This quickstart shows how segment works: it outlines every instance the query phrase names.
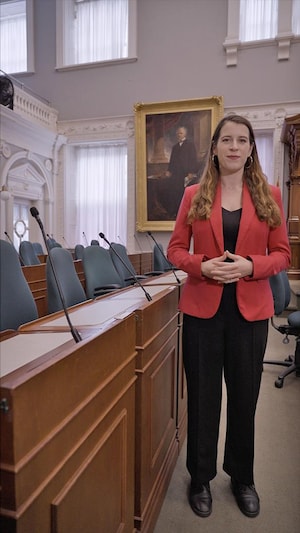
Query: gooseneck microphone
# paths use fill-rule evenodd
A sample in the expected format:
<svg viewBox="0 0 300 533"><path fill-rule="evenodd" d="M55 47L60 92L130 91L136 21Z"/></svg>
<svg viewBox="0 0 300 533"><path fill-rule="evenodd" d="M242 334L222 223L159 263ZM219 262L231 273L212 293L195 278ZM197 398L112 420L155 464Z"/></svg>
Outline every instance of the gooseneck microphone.
<svg viewBox="0 0 300 533"><path fill-rule="evenodd" d="M175 278L178 284L180 284L180 281L177 275L176 274L174 267L170 261L168 259L164 253L156 240L150 231L148 231L147 234L151 237L155 244L156 244L157 248L165 260L166 260L170 267L171 272L172 271Z"/></svg>
<svg viewBox="0 0 300 533"><path fill-rule="evenodd" d="M7 238L11 245L12 243L13 247L14 245L8 233L6 232L8 231L4 231L4 235L5 234Z"/></svg>
<svg viewBox="0 0 300 533"><path fill-rule="evenodd" d="M47 251L49 259L50 264L58 291L60 299L62 304L63 310L69 326L72 336L76 343L82 340L80 335L78 331L74 327L71 322L65 302L65 301L61 287L55 268L51 255L46 236L42 222L39 216L39 213L36 207L31 207L30 210L31 215L36 219L41 230L43 238Z"/></svg>
<svg viewBox="0 0 300 533"><path fill-rule="evenodd" d="M129 272L131 276L144 292L146 297L148 301L152 301L152 297L151 296L145 289L134 272L134 271L130 269L123 259L108 240L105 236L104 233L100 232L99 235L109 246L109 247L112 251L118 258L125 267L128 272Z"/></svg>
<svg viewBox="0 0 300 533"><path fill-rule="evenodd" d="M88 241L85 233L83 230L82 234L84 238L86 245L87 247L88 245Z"/></svg>

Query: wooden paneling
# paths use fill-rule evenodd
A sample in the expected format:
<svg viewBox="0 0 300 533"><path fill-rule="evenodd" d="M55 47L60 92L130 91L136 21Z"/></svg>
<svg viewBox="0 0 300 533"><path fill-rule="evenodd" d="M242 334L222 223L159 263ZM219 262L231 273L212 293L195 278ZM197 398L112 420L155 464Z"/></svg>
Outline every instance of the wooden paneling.
<svg viewBox="0 0 300 533"><path fill-rule="evenodd" d="M1 399L5 398L9 407L7 412L1 411L1 474L2 490L1 531L8 533L67 533L132 532L134 528L134 499L135 369L135 318L131 315L107 330L75 345L71 341L70 346L39 363L35 361L1 379ZM35 334L23 333L25 350L27 338Z"/></svg>
<svg viewBox="0 0 300 533"><path fill-rule="evenodd" d="M177 362L178 336L177 328L178 318L177 304L178 300L178 291L175 287L173 291L166 291L163 297L155 301L143 309L137 309L135 313L137 317L137 346L136 370L138 378L136 388L136 445L135 488L135 525L138 531L149 532L153 530L178 456L178 445L176 437L176 384Z"/></svg>
<svg viewBox="0 0 300 533"><path fill-rule="evenodd" d="M47 294L46 271L46 263L42 263L38 265L26 266L22 267L23 272L34 298L35 302L37 306L38 314L40 317L47 314Z"/></svg>
<svg viewBox="0 0 300 533"><path fill-rule="evenodd" d="M284 121L281 140L288 146L288 158L289 173L287 185L289 193L288 204L288 231L291 250L291 264L288 273L290 279L300 279L300 114L294 116L288 117Z"/></svg>

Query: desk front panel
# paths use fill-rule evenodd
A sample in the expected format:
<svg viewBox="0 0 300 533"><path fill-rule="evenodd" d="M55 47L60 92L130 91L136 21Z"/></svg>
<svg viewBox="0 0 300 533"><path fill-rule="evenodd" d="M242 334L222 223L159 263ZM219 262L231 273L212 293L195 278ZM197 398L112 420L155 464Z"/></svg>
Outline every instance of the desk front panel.
<svg viewBox="0 0 300 533"><path fill-rule="evenodd" d="M22 269L24 275L28 283L38 309L38 314L40 317L46 315L48 311L47 308L47 294L46 271L46 263L42 263L38 265L27 266L23 266Z"/></svg>
<svg viewBox="0 0 300 533"><path fill-rule="evenodd" d="M1 530L6 532L29 533L33 532L48 533L55 531L66 533L125 531L132 533L134 526L134 474L135 362L135 319L132 315L106 329L102 334L97 334L79 343L63 338L61 350L56 347L50 354L46 353L1 378L1 399L5 399L8 411L1 411L1 471L2 489ZM48 334L22 333L24 351L31 336ZM55 337L66 333L52 333Z"/></svg>
<svg viewBox="0 0 300 533"><path fill-rule="evenodd" d="M160 297L149 306L136 310L137 348L136 370L138 378L136 388L136 462L135 525L138 531L152 531L161 508L178 455L178 444L176 438L176 377L178 338L178 313L177 309L178 295L177 287L169 288L162 292Z"/></svg>
<svg viewBox="0 0 300 533"><path fill-rule="evenodd" d="M186 437L187 427L187 390L185 374L182 355L182 313L178 313L178 344L177 381L177 412L176 414L177 434L180 450ZM174 285L178 285L179 293L179 299L187 277L187 274L183 271L179 270L175 272L180 282L179 285L173 272L170 272L152 279L144 283L145 289L149 286L162 285L167 284Z"/></svg>

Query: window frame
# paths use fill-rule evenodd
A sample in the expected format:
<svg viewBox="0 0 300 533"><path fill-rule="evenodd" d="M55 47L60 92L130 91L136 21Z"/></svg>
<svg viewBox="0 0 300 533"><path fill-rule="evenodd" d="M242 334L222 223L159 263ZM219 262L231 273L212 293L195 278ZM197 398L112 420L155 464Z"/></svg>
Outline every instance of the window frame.
<svg viewBox="0 0 300 533"><path fill-rule="evenodd" d="M285 60L289 60L290 56L290 47L293 42L300 42L300 36L296 35L292 32L292 20L293 0L278 0L278 25L276 38L253 41L241 42L239 39L240 2L240 0L228 0L227 23L227 35L223 45L226 55L226 63L228 67L237 65L238 55L238 50L268 46L273 46L277 44L277 57L278 61Z"/></svg>
<svg viewBox="0 0 300 533"><path fill-rule="evenodd" d="M35 73L35 68L34 45L34 0L25 0L26 4L26 38L27 50L26 71L11 72L6 73L13 75L31 74Z"/></svg>
<svg viewBox="0 0 300 533"><path fill-rule="evenodd" d="M128 0L128 57L116 59L74 64L68 65L64 64L64 48L66 39L65 34L65 21L71 6L70 2L63 0L56 0L56 71L62 71L75 70L112 65L135 62L137 59L137 0Z"/></svg>

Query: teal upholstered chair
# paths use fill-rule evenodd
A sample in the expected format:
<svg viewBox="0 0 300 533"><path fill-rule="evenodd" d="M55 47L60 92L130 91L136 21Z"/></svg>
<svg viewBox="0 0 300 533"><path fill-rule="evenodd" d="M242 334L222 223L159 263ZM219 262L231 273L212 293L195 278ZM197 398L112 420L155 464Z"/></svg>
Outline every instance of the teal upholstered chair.
<svg viewBox="0 0 300 533"><path fill-rule="evenodd" d="M6 241L0 240L0 287L1 291L0 306L0 330L13 329L17 330L20 325L29 322L38 318L38 311L32 294L28 284L24 276L21 266L19 256L14 247Z"/></svg>
<svg viewBox="0 0 300 533"><path fill-rule="evenodd" d="M76 271L71 253L68 250L61 247L55 247L49 250L56 276L60 286L61 292L63 296L65 305L67 307L73 306L86 300L86 295ZM46 268L48 307L48 312L53 313L62 309L63 307L55 278L51 265L49 256L47 257Z"/></svg>
<svg viewBox="0 0 300 533"><path fill-rule="evenodd" d="M94 298L98 296L112 292L125 286L125 283L119 275L115 267L108 250L100 246L92 245L84 248L82 260L86 283L86 293L88 298Z"/></svg>

